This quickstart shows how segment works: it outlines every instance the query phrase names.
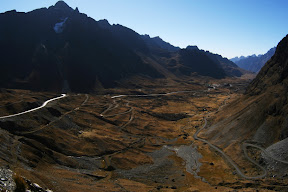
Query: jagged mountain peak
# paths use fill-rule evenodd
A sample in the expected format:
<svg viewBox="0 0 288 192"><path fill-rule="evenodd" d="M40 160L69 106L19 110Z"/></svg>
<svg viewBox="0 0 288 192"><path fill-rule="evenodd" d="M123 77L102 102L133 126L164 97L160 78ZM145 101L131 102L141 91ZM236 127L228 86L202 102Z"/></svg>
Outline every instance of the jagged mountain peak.
<svg viewBox="0 0 288 192"><path fill-rule="evenodd" d="M186 49L191 50L199 50L198 46L192 46L190 45L186 47Z"/></svg>
<svg viewBox="0 0 288 192"><path fill-rule="evenodd" d="M242 56L241 57L237 57L230 59L232 61L239 66L239 67L249 71L258 73L260 70L269 59L274 55L276 48L276 47L272 48L267 52L268 53L256 55L254 54L246 57Z"/></svg>
<svg viewBox="0 0 288 192"><path fill-rule="evenodd" d="M67 14L69 14L74 11L79 13L79 10L77 6L75 9L75 10L68 5L68 4L61 0L62 1L58 1L54 6L50 6L49 9L56 10L59 12Z"/></svg>
<svg viewBox="0 0 288 192"><path fill-rule="evenodd" d="M102 28L107 29L112 26L111 25L108 21L109 20L103 19L98 21L98 25Z"/></svg>
<svg viewBox="0 0 288 192"><path fill-rule="evenodd" d="M155 48L155 47L159 47L158 48L170 51L177 51L181 49L178 47L176 47L165 41L161 38L159 36L151 37L149 36L151 35L146 34L141 36L143 37L142 38L146 43L147 44L151 47L151 46Z"/></svg>
<svg viewBox="0 0 288 192"><path fill-rule="evenodd" d="M156 36L152 38L155 39L162 40L163 41L163 39L162 39L158 36Z"/></svg>
<svg viewBox="0 0 288 192"><path fill-rule="evenodd" d="M27 89L42 90L62 90L67 81L72 92L89 92L95 90L95 85L101 83L101 87L115 87L119 82L125 78L127 79L133 76L143 76L153 78L175 77L175 75L180 78L189 76L196 73L203 76L221 78L226 76L217 58L213 60L203 53L196 51L183 51L158 37L152 38L148 35L141 36L136 32L129 28L118 24L111 25L106 19L97 21L80 12L77 8L73 9L63 1L59 1L48 8L38 9L25 14L17 13L22 22L15 22L15 18L7 14L3 16L5 31L0 30L0 36L4 36L7 31L14 31L10 39L6 38L0 38L0 42L1 64L3 67L0 72L0 85L3 87L14 87L27 86ZM41 43L45 44L48 54L44 55L35 49ZM15 59L11 63L10 54L15 55ZM13 46L17 46L19 51L13 52ZM14 75L14 68L19 68L18 72ZM17 79L25 79L25 82L18 82ZM7 49L7 45L11 45L11 49ZM21 45L15 43L21 41ZM25 55L21 52L25 49ZM51 78L56 80L51 82ZM17 30L21 27L21 31Z"/></svg>
<svg viewBox="0 0 288 192"><path fill-rule="evenodd" d="M72 9L70 6L63 1L61 0L62 1L58 1L54 6L54 8L59 9Z"/></svg>

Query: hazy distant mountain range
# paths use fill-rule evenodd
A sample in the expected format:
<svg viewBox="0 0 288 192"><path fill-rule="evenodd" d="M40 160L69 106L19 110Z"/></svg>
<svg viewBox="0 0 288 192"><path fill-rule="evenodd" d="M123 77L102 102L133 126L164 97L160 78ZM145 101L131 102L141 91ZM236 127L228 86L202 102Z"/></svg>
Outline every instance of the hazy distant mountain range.
<svg viewBox="0 0 288 192"><path fill-rule="evenodd" d="M250 56L244 57L245 56L237 57L230 59L232 61L238 65L239 67L249 71L258 73L260 70L264 65L274 54L276 50L276 47L272 48L266 53L265 54L256 56L255 54Z"/></svg>
<svg viewBox="0 0 288 192"><path fill-rule="evenodd" d="M208 76L214 78L224 78L228 76L240 76L246 72L227 59L215 54L201 50L194 46L181 49L164 41L159 37L152 38L147 35L140 35L134 31L121 25L110 25L107 20L96 21L84 14L79 12L78 7L74 10L63 1L59 1L52 7L38 9L27 13L12 11L0 14L0 52L1 60L0 87L25 88L39 90L50 90L82 92L94 91L98 86L107 87L117 87L119 80L137 76L148 78L179 78L194 75Z"/></svg>

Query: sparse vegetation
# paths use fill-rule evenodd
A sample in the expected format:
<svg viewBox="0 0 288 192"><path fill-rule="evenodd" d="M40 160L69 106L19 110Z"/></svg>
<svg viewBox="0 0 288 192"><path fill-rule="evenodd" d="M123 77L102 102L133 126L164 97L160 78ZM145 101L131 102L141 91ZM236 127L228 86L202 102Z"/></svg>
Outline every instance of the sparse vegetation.
<svg viewBox="0 0 288 192"><path fill-rule="evenodd" d="M116 102L107 96L97 95L89 95L87 102L83 103L87 98L84 94L70 96L51 105L46 109L17 118L17 121L13 121L13 127L23 127L17 130L17 134L22 135L20 144L15 141L13 152L15 157L22 158L27 166L37 167L42 166L40 172L31 171L30 174L41 174L41 181L54 182L63 187L89 191L85 186L85 182L91 184L91 179L94 188L103 189L96 181L100 180L109 186L108 182L115 179L123 179L127 182L136 181L135 185L144 187L144 186L157 188L159 184L149 182L152 173L153 180L158 180L170 174L172 179L160 181L170 189L180 189L188 183L196 183L202 185L202 181L194 178L189 173L185 173L184 161L170 150L163 151L165 145L174 146L189 145L194 141L192 136L195 132L195 127L202 127L204 117L210 112L216 112L220 105L223 105L223 101L228 98L228 88L221 88L216 92L205 93L206 87L204 86L200 89L199 84L195 85L197 90L192 83L190 90L194 89L196 93L178 93L166 96L146 97L130 97L118 98ZM200 152L207 163L203 162L199 175L204 175L207 180L217 185L216 175L232 172L228 166L222 165L223 161L220 157L216 158L209 158L212 154L207 147L200 147ZM17 183L19 192L25 188L24 181L19 176ZM172 89L157 88L158 92L171 92L181 89L177 87ZM118 91L129 92L129 90L114 90L109 90L112 95L118 95ZM150 169L151 173L135 176L137 172L142 173ZM80 180L81 184L69 182L76 178ZM7 125L6 130L10 131L10 135L15 133ZM202 189L208 189L210 185L205 185ZM170 157L163 162L164 156ZM228 177L224 178L228 181L232 179ZM104 115L100 116L103 111L106 111ZM213 172L214 167L218 172ZM203 107L208 111L202 111ZM201 146L201 142L196 144ZM176 178L184 178L179 180Z"/></svg>

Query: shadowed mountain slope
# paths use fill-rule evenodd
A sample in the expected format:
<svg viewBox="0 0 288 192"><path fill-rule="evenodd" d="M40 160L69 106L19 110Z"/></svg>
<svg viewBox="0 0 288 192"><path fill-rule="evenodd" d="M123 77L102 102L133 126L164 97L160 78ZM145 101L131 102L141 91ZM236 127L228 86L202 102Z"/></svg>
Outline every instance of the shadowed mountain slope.
<svg viewBox="0 0 288 192"><path fill-rule="evenodd" d="M133 75L145 75L154 78L164 77L163 75L142 60L134 51L140 48L144 53L146 48L144 43L140 44L135 40L136 33L130 30L120 26L115 26L117 33L122 38L118 38L113 34L107 30L100 27L96 21L78 12L78 9L74 10L64 3L60 1L55 6L40 9L27 13L18 13L14 11L4 13L0 15L0 21L1 25L0 32L1 36L0 40L1 64L2 68L1 73L1 86L15 86L18 82L22 87L27 84L27 88L50 90L61 90L64 83L66 82L67 88L77 92L90 91L94 89L96 83L99 82L105 87L111 87L115 86L115 81ZM125 42L125 38L131 40Z"/></svg>
<svg viewBox="0 0 288 192"><path fill-rule="evenodd" d="M223 58L221 55L212 53L208 51L206 51L206 53L210 58L211 59L217 63L218 63L218 67L219 65L225 72L227 76L234 77L238 77L242 76L242 75L247 73L247 71L240 68L234 63L226 58Z"/></svg>
<svg viewBox="0 0 288 192"><path fill-rule="evenodd" d="M152 49L163 49L169 51L177 51L181 49L178 47L176 47L167 42L163 41L160 37L154 37L152 38L148 35L142 35L142 39L144 40L147 45L148 46Z"/></svg>
<svg viewBox="0 0 288 192"><path fill-rule="evenodd" d="M79 12L78 7L74 10L63 1L59 1L54 6L39 9L26 13L11 11L0 14L0 51L1 61L0 86L10 88L23 88L35 90L86 92L93 92L99 87L108 88L118 86L120 80L138 76L149 78L182 78L194 74L216 78L223 78L227 76L241 76L241 72L236 69L231 70L221 56L205 53L199 50L181 49L170 44L157 37L142 36L129 28L119 25L110 25L107 20L96 21L84 14Z"/></svg>

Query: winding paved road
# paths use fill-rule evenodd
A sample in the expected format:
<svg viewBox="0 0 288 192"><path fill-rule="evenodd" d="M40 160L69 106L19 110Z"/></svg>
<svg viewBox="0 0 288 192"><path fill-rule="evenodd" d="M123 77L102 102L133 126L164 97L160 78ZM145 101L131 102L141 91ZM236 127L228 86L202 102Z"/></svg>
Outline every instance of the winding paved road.
<svg viewBox="0 0 288 192"><path fill-rule="evenodd" d="M261 147L254 144L248 143L248 141L244 141L242 144L243 151L246 158L255 165L261 169L263 173L260 175L252 177L253 176L247 176L243 173L242 172L236 163L227 155L219 148L208 141L204 139L198 137L198 135L202 130L206 128L207 124L207 117L203 120L205 120L205 122L202 128L196 131L196 132L193 136L194 139L197 140L201 141L208 144L209 146L217 151L223 155L226 159L235 169L239 175L246 179L259 179L264 178L267 174L267 170L263 167L257 162L248 155L247 151L247 147L252 147L256 148L260 150L269 157L276 161L286 164L288 164L288 161L278 159L270 154L267 150ZM226 105L226 99L224 103L224 104L218 108L217 112L218 111L225 105Z"/></svg>
<svg viewBox="0 0 288 192"><path fill-rule="evenodd" d="M265 169L256 162L250 158L248 158L249 160L260 168L264 171L264 173L258 176L253 177L247 176L243 173L242 172L236 163L227 155L219 148L208 141L204 139L198 137L198 134L206 127L207 123L207 119L205 117L205 122L202 128L196 131L196 132L193 136L194 139L197 140L201 141L208 144L209 146L217 151L222 154L222 155L235 169L239 175L246 179L259 179L265 177L267 173L266 169Z"/></svg>
<svg viewBox="0 0 288 192"><path fill-rule="evenodd" d="M222 155L235 169L237 173L241 176L246 179L260 179L266 176L267 174L267 170L260 165L254 160L248 156L247 151L247 147L254 147L260 150L268 156L276 161L283 163L288 164L288 161L281 160L274 157L270 154L263 148L251 143L243 142L242 145L244 153L244 154L249 160L263 171L264 172L260 175L256 176L247 176L243 173L235 162L218 147L206 140L198 137L198 135L202 130L206 128L207 124L207 116L204 120L205 122L202 128L196 131L196 133L192 137L196 140L202 141L203 143L207 143L210 147L222 154ZM3 119L14 117L29 113L40 109L43 108L49 103L53 101L61 99L67 96L66 94L62 94L61 96L47 100L39 107L15 114L0 117L0 120ZM122 95L112 96L111 99L113 99L124 97L141 97L158 96L162 96L180 93L185 93L194 92L196 91L180 91L176 92L173 92L157 94L139 95ZM120 127L122 128L126 127L132 121L134 117L134 113L133 112L134 108L129 106L129 100L126 104L126 107L131 107L128 111L121 113L106 116L106 117L108 117L120 115L125 114L131 112L131 117L130 115L129 121L122 126ZM119 105L113 100L113 104L110 104L108 108L103 112L99 115L101 116L105 116L105 115L104 114L110 110L117 108ZM86 103L89 98L89 97L86 93L86 99L82 104L82 105ZM224 105L220 106L218 110L226 104L226 99ZM136 143L140 142L138 141L132 144L132 146ZM78 109L80 108L76 108L76 110ZM143 137L142 139L139 140L143 140ZM113 106L114 103L114 108Z"/></svg>
<svg viewBox="0 0 288 192"><path fill-rule="evenodd" d="M86 99L83 101L81 105L69 111L62 115L58 118L56 120L52 121L45 125L44 125L37 129L29 131L21 131L21 133L22 135L34 133L38 131L42 130L50 126L54 123L61 120L62 118L71 113L74 111L78 111L81 107L85 105L89 99L89 95L87 94L85 94Z"/></svg>
<svg viewBox="0 0 288 192"><path fill-rule="evenodd" d="M198 135L202 130L206 128L207 124L207 118L206 116L204 120L205 122L202 128L197 130L195 134L193 136L194 139L197 140L201 141L207 144L212 148L222 154L222 155L235 169L238 174L239 175L244 178L247 179L251 180L252 179L260 179L266 176L267 174L267 172L265 168L264 168L260 165L254 160L248 156L246 147L248 146L252 146L258 148L259 148L258 146L251 144L245 143L245 142L241 145L243 145L244 154L246 157L248 159L254 164L262 170L264 172L260 175L256 176L247 176L243 173L235 162L218 147L214 145L208 141L204 139L198 137ZM226 105L226 99L224 102L224 104L219 107L217 111L219 111L222 107ZM229 100L230 98L230 97L228 98Z"/></svg>
<svg viewBox="0 0 288 192"><path fill-rule="evenodd" d="M226 154L218 147L206 140L198 137L198 135L202 130L206 128L207 124L207 118L206 116L204 120L205 122L202 128L196 131L197 132L193 135L193 139L201 141L208 144L210 147L222 154L222 155L234 168L238 174L242 177L246 179L252 180L264 178L267 174L267 170L256 162L256 161L249 157L248 153L247 152L247 147L254 147L261 150L264 153L271 158L282 163L288 164L288 161L284 161L276 158L274 157L270 154L263 148L253 144L245 142L242 143L242 145L245 157L251 162L262 170L263 173L257 176L246 176L241 170L237 164ZM114 99L124 97L141 97L158 96L162 96L174 94L179 93L192 92L196 92L194 91L180 91L178 92L174 92L157 94L139 95L122 95L112 96L111 99ZM134 113L133 112L133 108L131 107L129 111L122 113L111 115L112 116L123 114L130 112ZM111 104L108 108L108 109L104 111L101 115L101 116L105 116L102 114L112 109L113 104ZM225 104L226 106L226 100L225 100L223 105L220 106L217 111L219 111ZM132 117L126 125L130 123L133 119L133 115ZM128 105L126 106L129 106L129 102L127 103ZM115 105L115 101L113 101L114 103ZM118 106L114 107L117 108Z"/></svg>
<svg viewBox="0 0 288 192"><path fill-rule="evenodd" d="M3 119L14 117L29 113L35 111L39 110L39 109L43 108L49 103L53 101L61 99L67 96L66 94L62 94L61 96L54 98L48 100L43 103L40 107L35 107L37 108L32 109L22 112L15 114L4 116L0 117L0 120Z"/></svg>
<svg viewBox="0 0 288 192"><path fill-rule="evenodd" d="M273 156L265 149L261 147L254 144L249 143L248 144L246 140L245 142L243 142L242 146L244 147L244 151L247 147L252 147L256 148L260 150L269 157L276 161L286 164L288 164L288 161L282 160L277 158ZM245 151L244 152L245 154Z"/></svg>
<svg viewBox="0 0 288 192"><path fill-rule="evenodd" d="M174 94L181 93L185 93L196 92L194 91L178 91L174 92L164 93L155 94L139 95L119 95L110 97L113 99L115 98L128 97L143 97L158 96L162 96Z"/></svg>

